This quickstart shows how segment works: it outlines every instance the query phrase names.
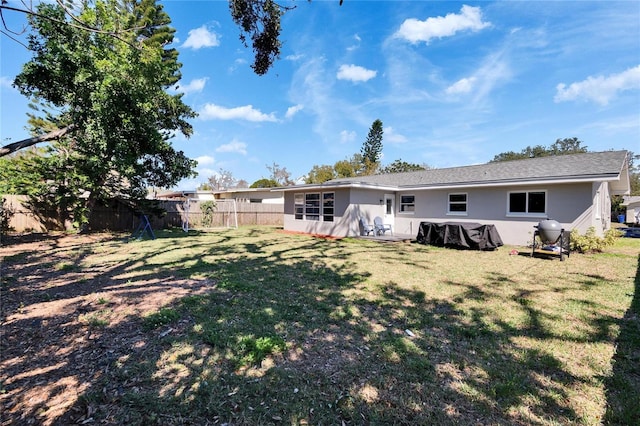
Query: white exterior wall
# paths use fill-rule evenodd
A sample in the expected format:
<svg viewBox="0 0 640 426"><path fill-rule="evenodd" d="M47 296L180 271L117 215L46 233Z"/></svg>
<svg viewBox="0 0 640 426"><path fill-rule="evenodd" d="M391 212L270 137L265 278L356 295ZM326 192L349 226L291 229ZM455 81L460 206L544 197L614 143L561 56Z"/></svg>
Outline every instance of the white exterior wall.
<svg viewBox="0 0 640 426"><path fill-rule="evenodd" d="M587 183L584 184L561 184L544 187L532 186L528 187L520 186L447 190L426 190L401 193L407 195L416 195L416 209L414 213L396 213L395 229L399 233L417 235L420 222L425 221L440 223L445 222L473 222L495 225L504 243L511 245L526 245L532 240L536 224L547 218L558 220L567 231L577 226L583 234L589 226L585 224L593 222L591 205L592 185ZM542 191L546 191L546 214L532 215L509 215L508 210L508 194L513 191ZM467 214L447 213L449 193L467 193Z"/></svg>
<svg viewBox="0 0 640 426"><path fill-rule="evenodd" d="M334 222L327 222L311 220L296 220L294 212L294 194L299 192L285 192L284 217L284 230L342 237L360 235L360 217L364 217L368 223L373 223L374 216L384 216L384 205L379 204L385 192L368 189L358 189L351 188L324 191L335 193ZM316 193L320 191L301 189L300 193Z"/></svg>
<svg viewBox="0 0 640 426"><path fill-rule="evenodd" d="M567 231L577 228L583 234L591 225L601 234L610 227L610 203L608 183L561 184L542 186L514 186L458 189L452 190L423 190L395 192L395 218L392 224L394 234L417 236L420 222L473 222L495 225L504 243L510 245L527 245L532 240L536 224L547 218L558 220ZM335 190L335 211L334 222L294 220L294 192L285 192L285 212L284 225L286 230L341 236L355 236L360 234L359 218L364 217L368 223L372 223L375 216L384 216L385 206L380 202L389 191L368 189L352 188ZM509 215L508 210L508 196L511 191L546 191L546 214L532 215ZM447 214L449 193L467 193L467 214ZM415 195L415 211L411 213L399 213L401 195Z"/></svg>
<svg viewBox="0 0 640 426"><path fill-rule="evenodd" d="M640 219L640 201L635 201L629 203L626 208L626 217L625 222L633 224L638 222Z"/></svg>

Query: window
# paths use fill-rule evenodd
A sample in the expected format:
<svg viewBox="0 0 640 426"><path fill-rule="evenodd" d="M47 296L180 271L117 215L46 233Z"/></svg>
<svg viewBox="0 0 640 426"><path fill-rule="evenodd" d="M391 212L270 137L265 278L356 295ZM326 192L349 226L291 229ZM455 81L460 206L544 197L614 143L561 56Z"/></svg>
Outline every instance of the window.
<svg viewBox="0 0 640 426"><path fill-rule="evenodd" d="M508 213L513 214L530 214L534 215L545 214L546 210L546 191L530 191L526 192L509 192L509 198Z"/></svg>
<svg viewBox="0 0 640 426"><path fill-rule="evenodd" d="M400 213L411 213L415 211L415 196L413 195L401 195L400 200Z"/></svg>
<svg viewBox="0 0 640 426"><path fill-rule="evenodd" d="M304 217L304 194L300 193L301 194L295 194L294 197L294 211L295 219L298 220L302 220Z"/></svg>
<svg viewBox="0 0 640 426"><path fill-rule="evenodd" d="M466 215L467 211L467 193L452 193L448 195L448 214Z"/></svg>
<svg viewBox="0 0 640 426"><path fill-rule="evenodd" d="M305 220L320 220L320 193L305 193Z"/></svg>
<svg viewBox="0 0 640 426"><path fill-rule="evenodd" d="M322 216L322 221L330 222L334 222L334 208L335 192L327 192L325 193L300 193L294 194L294 216L295 220L307 220L320 221Z"/></svg>
<svg viewBox="0 0 640 426"><path fill-rule="evenodd" d="M333 191L328 193L323 193L323 221L328 222L334 222L334 195Z"/></svg>

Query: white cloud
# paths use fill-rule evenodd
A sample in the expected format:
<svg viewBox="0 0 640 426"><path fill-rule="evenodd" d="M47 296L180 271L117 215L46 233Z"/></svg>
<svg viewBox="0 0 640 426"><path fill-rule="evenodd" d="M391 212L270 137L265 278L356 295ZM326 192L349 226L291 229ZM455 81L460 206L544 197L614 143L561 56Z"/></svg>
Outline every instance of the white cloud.
<svg viewBox="0 0 640 426"><path fill-rule="evenodd" d="M478 79L475 77L468 78L464 78L458 81L446 89L446 93L451 95L462 94L468 93L472 91L474 84Z"/></svg>
<svg viewBox="0 0 640 426"><path fill-rule="evenodd" d="M300 111L304 108L304 106L300 104L298 104L288 108L286 114L285 113L285 118L290 119Z"/></svg>
<svg viewBox="0 0 640 426"><path fill-rule="evenodd" d="M185 85L179 84L176 91L186 94L190 93L201 92L204 88L208 78L203 78L199 79L192 79L189 83Z"/></svg>
<svg viewBox="0 0 640 426"><path fill-rule="evenodd" d="M360 46L361 41L361 37L357 34L356 33L353 37L354 41L355 39L355 44L352 45L348 47L347 48L346 50L350 52L355 50L359 48Z"/></svg>
<svg viewBox="0 0 640 426"><path fill-rule="evenodd" d="M198 163L198 167L199 166L211 165L215 163L215 161L214 157L205 155L204 156L200 156L195 159Z"/></svg>
<svg viewBox="0 0 640 426"><path fill-rule="evenodd" d="M315 120L312 128L314 132L320 135L327 140L335 141L335 136L338 131L333 128L339 120L335 117L339 110L341 100L332 95L335 78L325 67L326 61L323 56L314 56L302 62L293 75L288 92L292 104L304 104L305 108Z"/></svg>
<svg viewBox="0 0 640 426"><path fill-rule="evenodd" d="M353 65L341 65L339 69L337 74L337 78L341 80L349 80L355 82L362 82L367 81L375 77L378 71L369 70L365 68L359 66Z"/></svg>
<svg viewBox="0 0 640 426"><path fill-rule="evenodd" d="M390 127L384 127L383 132L383 138L384 140L393 144L399 144L407 142L407 138L403 135L395 133L394 129L393 128L389 126Z"/></svg>
<svg viewBox="0 0 640 426"><path fill-rule="evenodd" d="M356 137L356 133L357 132L353 131L342 130L340 133L340 143L347 143L355 141Z"/></svg>
<svg viewBox="0 0 640 426"><path fill-rule="evenodd" d="M237 119L250 121L253 122L276 122L277 120L273 114L265 114L255 109L250 105L232 108L227 108L213 104L206 104L198 113L200 118L207 120L208 119L231 120Z"/></svg>
<svg viewBox="0 0 640 426"><path fill-rule="evenodd" d="M233 74L236 70L242 66L243 66L248 62L244 59L242 58L238 58L233 61L233 63L228 68L228 72L229 74Z"/></svg>
<svg viewBox="0 0 640 426"><path fill-rule="evenodd" d="M223 144L216 149L216 152L237 153L244 155L247 155L247 144L243 142L234 139L233 141L227 144Z"/></svg>
<svg viewBox="0 0 640 426"><path fill-rule="evenodd" d="M484 22L482 19L482 13L480 8L463 5L459 14L450 13L445 16L433 17L428 18L424 21L412 18L405 20L395 34L395 37L405 39L412 43L423 42L428 43L434 38L440 38L452 36L461 31L470 30L476 32L490 26L491 22Z"/></svg>
<svg viewBox="0 0 640 426"><path fill-rule="evenodd" d="M188 33L188 38L181 47L192 48L196 50L205 47L212 47L219 46L220 42L216 33L208 30L205 25L204 25L196 29L190 30Z"/></svg>
<svg viewBox="0 0 640 426"><path fill-rule="evenodd" d="M301 54L293 54L292 55L288 55L284 58L287 60L292 61L298 61L300 60L305 56Z"/></svg>
<svg viewBox="0 0 640 426"><path fill-rule="evenodd" d="M503 85L511 79L513 73L509 64L505 57L505 52L496 52L484 59L482 64L471 76L463 78L454 83L445 89L445 93L452 96L463 95L469 95L473 97L472 102L476 105L480 104L487 100L490 94L494 91L496 87Z"/></svg>
<svg viewBox="0 0 640 426"><path fill-rule="evenodd" d="M562 82L556 86L557 91L553 101L557 102L570 101L582 99L589 101L593 101L601 105L606 105L620 92L628 90L640 89L640 65L617 74L613 74L607 77L600 76L594 77L590 76L584 81L572 83L568 86Z"/></svg>
<svg viewBox="0 0 640 426"><path fill-rule="evenodd" d="M12 79L3 76L1 77L0 78L0 87L4 88L13 89L12 85L13 81Z"/></svg>

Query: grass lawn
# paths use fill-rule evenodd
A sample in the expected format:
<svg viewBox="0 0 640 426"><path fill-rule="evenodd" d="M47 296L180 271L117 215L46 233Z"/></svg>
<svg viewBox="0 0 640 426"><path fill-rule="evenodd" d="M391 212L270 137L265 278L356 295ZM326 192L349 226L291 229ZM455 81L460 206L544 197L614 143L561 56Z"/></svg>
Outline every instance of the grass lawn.
<svg viewBox="0 0 640 426"><path fill-rule="evenodd" d="M0 425L32 421L38 424L107 424L350 425L425 424L495 425L640 424L640 239L620 239L614 247L601 254L573 254L564 261L510 254L512 246L489 252L462 251L405 243L383 243L353 239L332 240L285 233L277 229L260 227L184 235L181 231L159 231L157 240L125 241L122 236L99 235L80 242L80 236L52 237L0 246L3 338L0 357Z"/></svg>

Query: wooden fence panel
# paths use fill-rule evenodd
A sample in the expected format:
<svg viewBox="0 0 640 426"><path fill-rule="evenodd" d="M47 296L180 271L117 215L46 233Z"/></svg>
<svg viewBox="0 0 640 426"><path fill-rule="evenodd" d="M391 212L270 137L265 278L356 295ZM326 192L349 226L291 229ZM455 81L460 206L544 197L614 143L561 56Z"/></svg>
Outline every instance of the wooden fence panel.
<svg viewBox="0 0 640 426"><path fill-rule="evenodd" d="M22 204L27 201L28 197L19 195L2 195L1 199L4 199L4 207L8 209L11 214L9 222L9 229L18 232L46 232L47 228L41 219L29 209Z"/></svg>
<svg viewBox="0 0 640 426"><path fill-rule="evenodd" d="M42 212L40 218L21 203L27 200L27 196L4 195L5 203L13 213L9 226L12 231L19 232L42 232L59 230L60 226L54 226L54 220L46 220L47 217L55 219L55 212ZM90 229L98 230L121 231L125 232L134 230L140 222L140 217L123 203L114 202L112 206L97 206L91 216ZM236 202L238 226L250 226L261 225L282 226L284 208L283 204L254 203ZM153 229L164 229L174 227L182 227L185 210L183 201L160 201L160 206L166 210L166 214L161 217L149 217ZM211 227L220 227L225 226L229 223L234 224L233 218L225 208L219 207L213 216Z"/></svg>

